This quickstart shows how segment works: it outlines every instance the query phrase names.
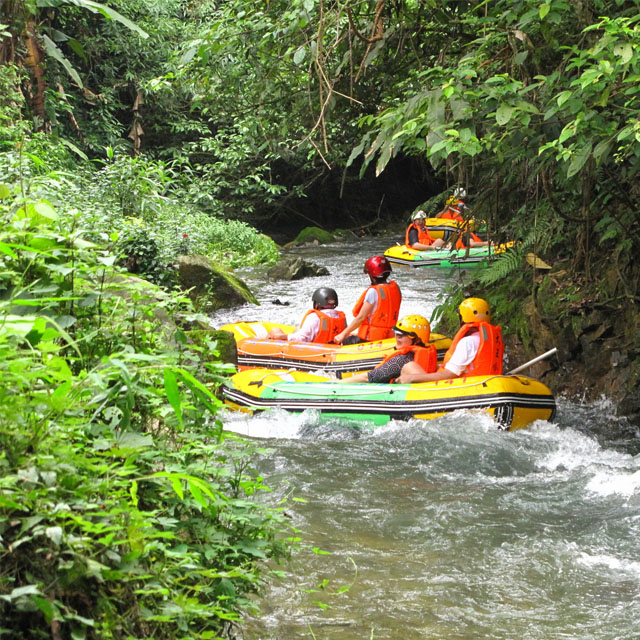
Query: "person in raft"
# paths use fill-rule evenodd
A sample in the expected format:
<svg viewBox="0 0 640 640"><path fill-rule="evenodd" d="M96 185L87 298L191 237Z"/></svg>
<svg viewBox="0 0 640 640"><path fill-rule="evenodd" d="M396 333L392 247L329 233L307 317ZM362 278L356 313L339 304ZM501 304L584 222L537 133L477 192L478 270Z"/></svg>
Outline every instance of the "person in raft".
<svg viewBox="0 0 640 640"><path fill-rule="evenodd" d="M438 213L437 213L435 217L443 219L451 219L463 223L466 221L463 215L464 210L468 209L467 205L463 202L462 198L466 197L466 190L459 187L454 190L453 195L446 199L444 209Z"/></svg>
<svg viewBox="0 0 640 640"><path fill-rule="evenodd" d="M490 307L484 299L469 297L459 305L458 311L461 325L444 357L443 365L435 372L428 371L415 361L406 364L396 382L407 383L429 382L469 376L498 375L502 373L504 345L502 340L501 327L492 325Z"/></svg>
<svg viewBox="0 0 640 640"><path fill-rule="evenodd" d="M435 216L444 219L450 219L460 223L460 229L467 225L467 221L462 213L469 207L461 200L466 196L466 191L461 188L456 188L453 195L446 200L444 209ZM488 246L488 242L481 239L478 235L467 229L458 235L459 236L456 242L456 249L463 249L469 247L483 247Z"/></svg>
<svg viewBox="0 0 640 640"><path fill-rule="evenodd" d="M391 264L385 256L375 256L365 261L364 272L370 276L371 285L365 290L356 303L352 311L354 318L345 329L336 335L334 339L334 343L348 345L381 340L393 337L392 329L397 321L402 297L399 287L395 281L387 281L391 273ZM357 335L351 334L357 329Z"/></svg>
<svg viewBox="0 0 640 640"><path fill-rule="evenodd" d="M412 221L406 230L405 239L405 245L410 248L421 251L426 250L433 250L442 248L446 242L440 238L435 239L431 237L425 223L427 217L424 211L417 211L412 217Z"/></svg>
<svg viewBox="0 0 640 640"><path fill-rule="evenodd" d="M433 345L429 345L430 331L430 325L427 319L420 315L409 315L402 318L393 328L396 340L396 350L371 371L360 373L340 381L344 383L366 382L377 383L388 383L399 377L403 367L409 363L415 363L425 371L435 371L437 367L437 351Z"/></svg>
<svg viewBox="0 0 640 640"><path fill-rule="evenodd" d="M299 328L290 334L285 334L280 328L274 328L269 331L269 338L280 340L320 343L324 344L333 342L336 335L345 329L346 323L345 313L336 309L338 305L338 295L334 289L327 287L322 287L315 290L312 296L313 309L309 310L303 318Z"/></svg>

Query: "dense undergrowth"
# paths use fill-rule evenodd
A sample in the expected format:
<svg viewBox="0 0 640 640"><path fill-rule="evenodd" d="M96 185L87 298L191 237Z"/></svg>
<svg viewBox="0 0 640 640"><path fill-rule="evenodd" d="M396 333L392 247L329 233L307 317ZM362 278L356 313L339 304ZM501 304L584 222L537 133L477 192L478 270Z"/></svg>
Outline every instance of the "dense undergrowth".
<svg viewBox="0 0 640 640"><path fill-rule="evenodd" d="M55 136L31 133L10 95L0 110L0 314L0 633L3 637L56 638L126 638L231 637L242 614L254 606L252 598L296 543L280 509L258 495L269 491L251 465L263 450L224 432L217 415L220 403L214 390L233 369L219 361L215 341L189 341L189 328L199 319L189 300L172 286L172 263L180 253L199 252L232 265L241 254L244 260L269 263L278 255L275 244L242 222L229 224L177 200L170 170L160 162L107 152L97 166ZM140 273L161 287L127 275L133 257L140 262ZM0 67L4 81L14 73L12 67Z"/></svg>
<svg viewBox="0 0 640 640"><path fill-rule="evenodd" d="M213 390L227 370L215 362L215 344L203 350L190 345L185 331L192 310L174 289L173 265L180 254L201 254L230 266L275 262L279 249L253 226L287 231L305 224L373 229L377 221L402 227L410 211L439 189L465 186L474 215L485 220L494 239L516 239L517 245L474 280L459 285L439 313L453 323L455 303L466 293L488 297L497 322L527 345L538 345L540 330L560 337L577 370L601 369L603 346L626 390L625 409L638 413L637 337L640 133L640 12L631 0L501 0L491 3L360 0L290 0L252 1L111 0L108 5L88 0L7 0L0 5L0 425L0 633L31 626L33 637L215 637L248 602L245 597L266 577L257 563L286 554L280 516L250 498L265 487L250 471L251 448L222 437ZM402 166L387 194L376 176ZM122 275L127 269L160 286L156 289ZM536 267L539 256L551 269Z"/></svg>
<svg viewBox="0 0 640 640"><path fill-rule="evenodd" d="M213 392L230 368L217 362L214 342L198 348L190 344L183 326L194 316L187 299L129 278L114 267L117 257L108 246L91 240L77 215L57 210L48 200L21 196L19 185L3 182L0 198L0 444L0 633L12 637L20 630L32 638L132 638L219 637L250 604L248 596L259 588L267 575L261 561L286 557L289 545L282 513L253 498L267 489L250 465L258 450L225 434L216 416L220 403Z"/></svg>

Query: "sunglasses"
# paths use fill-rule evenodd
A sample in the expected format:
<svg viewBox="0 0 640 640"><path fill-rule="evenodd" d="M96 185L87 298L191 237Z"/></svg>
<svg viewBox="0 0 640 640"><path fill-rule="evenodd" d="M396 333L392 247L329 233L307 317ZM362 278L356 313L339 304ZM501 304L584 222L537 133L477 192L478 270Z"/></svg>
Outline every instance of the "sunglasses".
<svg viewBox="0 0 640 640"><path fill-rule="evenodd" d="M416 334L412 333L409 333L395 329L393 329L393 333L394 333L396 337L405 337L414 338Z"/></svg>

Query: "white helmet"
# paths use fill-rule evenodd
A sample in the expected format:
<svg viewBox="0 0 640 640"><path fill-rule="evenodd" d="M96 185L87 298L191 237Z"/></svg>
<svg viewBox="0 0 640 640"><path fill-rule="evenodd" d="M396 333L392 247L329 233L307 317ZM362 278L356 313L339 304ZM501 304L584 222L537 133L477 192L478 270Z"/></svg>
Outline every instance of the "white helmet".
<svg viewBox="0 0 640 640"><path fill-rule="evenodd" d="M420 210L413 214L412 219L414 221L420 219L426 219L427 217L426 213L424 211Z"/></svg>
<svg viewBox="0 0 640 640"><path fill-rule="evenodd" d="M457 198L461 199L467 196L466 191L465 189L461 187L457 187L454 191L454 197Z"/></svg>

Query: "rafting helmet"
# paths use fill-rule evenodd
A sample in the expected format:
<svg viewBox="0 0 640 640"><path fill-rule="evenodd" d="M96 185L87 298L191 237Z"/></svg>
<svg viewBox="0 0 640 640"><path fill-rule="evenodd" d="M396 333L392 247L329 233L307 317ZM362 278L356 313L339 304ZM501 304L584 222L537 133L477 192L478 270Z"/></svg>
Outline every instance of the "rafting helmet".
<svg viewBox="0 0 640 640"><path fill-rule="evenodd" d="M413 214L412 219L414 221L421 219L423 219L423 220L427 218L427 216L425 212L421 210L419 210Z"/></svg>
<svg viewBox="0 0 640 640"><path fill-rule="evenodd" d="M367 260L364 265L364 272L368 274L372 278L381 278L389 275L392 271L390 263L386 257L382 256L374 256Z"/></svg>
<svg viewBox="0 0 640 640"><path fill-rule="evenodd" d="M490 308L487 302L483 299L470 297L465 299L459 306L458 310L463 323L480 322L491 322L491 315Z"/></svg>
<svg viewBox="0 0 640 640"><path fill-rule="evenodd" d="M457 187L454 191L454 192L453 196L456 198L461 199L465 198L467 194L465 189L461 187Z"/></svg>
<svg viewBox="0 0 640 640"><path fill-rule="evenodd" d="M337 293L334 289L327 287L322 287L315 290L312 296L313 309L335 309L338 305L338 297Z"/></svg>
<svg viewBox="0 0 640 640"><path fill-rule="evenodd" d="M429 322L424 316L418 315L407 315L400 319L397 324L393 327L394 332L399 332L417 337L421 341L423 345L427 345L429 341L431 331Z"/></svg>

